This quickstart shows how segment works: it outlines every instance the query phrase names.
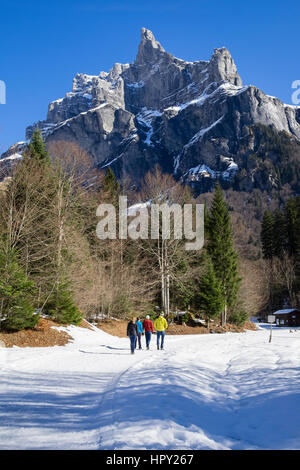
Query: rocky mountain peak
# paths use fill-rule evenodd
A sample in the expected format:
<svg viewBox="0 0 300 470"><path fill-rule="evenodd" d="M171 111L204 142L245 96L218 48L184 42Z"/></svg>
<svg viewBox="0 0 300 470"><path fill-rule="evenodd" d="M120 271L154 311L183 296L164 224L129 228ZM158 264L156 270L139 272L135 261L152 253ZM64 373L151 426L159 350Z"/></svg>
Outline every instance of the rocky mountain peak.
<svg viewBox="0 0 300 470"><path fill-rule="evenodd" d="M242 86L242 82L241 78L238 73L235 63L229 51L226 47L213 49L215 50L211 58L209 66L210 70L211 79L217 82L223 81L227 81L231 83L236 86Z"/></svg>
<svg viewBox="0 0 300 470"><path fill-rule="evenodd" d="M142 27L141 40L136 59L133 63L115 64L109 72L102 72L96 76L80 73L75 76L72 89L65 96L50 103L46 120L37 123L27 129L26 138L30 139L35 127L41 129L47 144L53 141L68 141L75 142L92 156L97 166L102 169L112 166L118 177L129 176L137 184L150 168L157 164L200 192L209 190L218 178L225 185L245 190L271 188L279 185L276 167L282 166L283 158L279 150L284 148L284 154L295 155L290 167L282 169L280 184L292 183L291 169L300 154L300 108L285 105L279 100L265 94L257 88L248 86L242 87L242 82L231 54L225 47L215 49L209 61L201 60L191 62L177 58L163 49L150 30ZM4 166L19 158L19 150L13 147L3 155ZM265 143L270 150L265 155Z"/></svg>
<svg viewBox="0 0 300 470"><path fill-rule="evenodd" d="M138 65L140 64L151 63L158 61L160 56L165 53L164 49L161 45L155 38L152 32L149 29L143 28L141 30L141 41L139 47L138 52L135 63Z"/></svg>

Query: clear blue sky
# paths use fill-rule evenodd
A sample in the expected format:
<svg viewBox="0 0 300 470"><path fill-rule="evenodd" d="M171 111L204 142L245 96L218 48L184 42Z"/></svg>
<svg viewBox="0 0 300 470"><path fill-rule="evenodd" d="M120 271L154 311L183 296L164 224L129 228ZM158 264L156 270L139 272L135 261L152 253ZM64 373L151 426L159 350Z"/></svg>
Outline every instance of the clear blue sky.
<svg viewBox="0 0 300 470"><path fill-rule="evenodd" d="M78 72L97 74L102 70L108 71L115 62L133 62L140 38L140 27L150 28L166 50L181 58L188 60L208 60L215 47L226 46L231 52L244 83L256 85L269 94L277 96L287 103L291 103L291 83L300 78L299 41L300 1L258 0L245 1L225 0L121 0L25 0L0 0L0 8L0 80L5 80L7 87L7 105L0 105L0 153L16 141L23 140L26 126L45 118L49 101L62 97L71 88L73 75Z"/></svg>

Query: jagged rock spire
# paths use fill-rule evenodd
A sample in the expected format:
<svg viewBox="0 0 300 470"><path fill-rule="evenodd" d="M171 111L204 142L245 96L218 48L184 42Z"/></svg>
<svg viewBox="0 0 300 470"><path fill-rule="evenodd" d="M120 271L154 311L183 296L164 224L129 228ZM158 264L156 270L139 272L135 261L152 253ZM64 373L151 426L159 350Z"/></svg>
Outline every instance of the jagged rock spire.
<svg viewBox="0 0 300 470"><path fill-rule="evenodd" d="M164 49L161 45L155 38L152 32L149 29L143 28L141 30L141 41L139 46L138 53L136 59L136 64L140 65L147 63L152 63L157 61L161 55L165 53Z"/></svg>
<svg viewBox="0 0 300 470"><path fill-rule="evenodd" d="M242 86L242 81L239 75L234 61L229 51L226 47L225 47L215 49L209 64L210 80L217 82L223 81L227 81L237 86Z"/></svg>

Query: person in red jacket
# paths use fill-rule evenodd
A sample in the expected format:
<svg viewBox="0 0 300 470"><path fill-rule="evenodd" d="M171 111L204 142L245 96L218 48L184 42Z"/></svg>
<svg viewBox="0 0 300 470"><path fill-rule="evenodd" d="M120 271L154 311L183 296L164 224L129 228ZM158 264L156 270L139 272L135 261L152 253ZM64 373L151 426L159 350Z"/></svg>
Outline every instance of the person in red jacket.
<svg viewBox="0 0 300 470"><path fill-rule="evenodd" d="M153 323L150 319L150 317L148 314L143 322L143 328L145 333L146 345L147 351L150 348L151 336L154 331Z"/></svg>

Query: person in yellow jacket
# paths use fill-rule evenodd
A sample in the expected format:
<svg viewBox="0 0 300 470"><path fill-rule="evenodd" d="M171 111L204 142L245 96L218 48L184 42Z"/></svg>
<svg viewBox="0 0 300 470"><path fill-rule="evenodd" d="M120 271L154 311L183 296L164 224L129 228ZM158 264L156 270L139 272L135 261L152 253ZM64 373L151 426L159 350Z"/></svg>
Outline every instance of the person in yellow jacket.
<svg viewBox="0 0 300 470"><path fill-rule="evenodd" d="M165 318L164 317L164 313L162 312L158 318L154 321L154 328L156 329L157 333L157 347L158 351L159 349L163 350L164 349L164 345L165 331L168 327L168 324ZM160 340L161 337L161 346L159 346Z"/></svg>

